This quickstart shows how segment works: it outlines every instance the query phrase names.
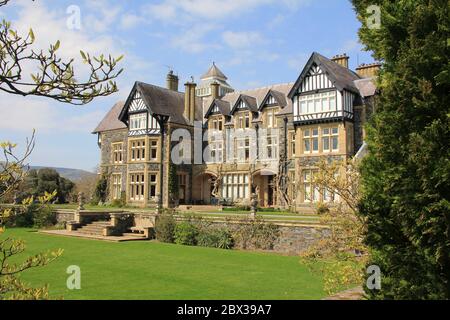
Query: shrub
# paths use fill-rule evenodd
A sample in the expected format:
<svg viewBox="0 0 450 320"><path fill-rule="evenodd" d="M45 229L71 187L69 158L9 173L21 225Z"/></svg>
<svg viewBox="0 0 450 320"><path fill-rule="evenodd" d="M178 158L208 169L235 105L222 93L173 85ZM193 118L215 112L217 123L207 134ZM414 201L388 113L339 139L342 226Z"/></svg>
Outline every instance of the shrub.
<svg viewBox="0 0 450 320"><path fill-rule="evenodd" d="M115 199L111 202L111 206L114 207L122 208L126 206L126 192L122 191L119 199Z"/></svg>
<svg viewBox="0 0 450 320"><path fill-rule="evenodd" d="M49 227L56 225L57 221L56 215L50 207L44 207L39 210L35 211L33 217L33 223L34 227L38 228L42 228Z"/></svg>
<svg viewBox="0 0 450 320"><path fill-rule="evenodd" d="M6 226L10 226L28 228L32 227L34 224L33 214L37 208L37 204L31 204L30 206L26 207L24 211L22 213L21 210L16 208L14 211L14 216L10 219L8 221Z"/></svg>
<svg viewBox="0 0 450 320"><path fill-rule="evenodd" d="M266 223L261 217L256 219L248 219L242 220L237 229L233 233L233 238L236 242L236 245L244 249L251 248L267 250L272 250L275 242L279 236L279 227L271 223Z"/></svg>
<svg viewBox="0 0 450 320"><path fill-rule="evenodd" d="M168 214L163 214L159 216L158 216L156 220L155 229L155 235L157 240L161 242L169 243L173 243L174 241L174 234L176 223L172 215Z"/></svg>
<svg viewBox="0 0 450 320"><path fill-rule="evenodd" d="M91 200L91 205L96 205L100 203L104 203L106 201L108 193L108 178L104 173L99 179L96 184L92 201Z"/></svg>
<svg viewBox="0 0 450 320"><path fill-rule="evenodd" d="M320 203L317 205L316 212L319 215L323 215L329 213L330 211L329 207L325 204L324 203Z"/></svg>
<svg viewBox="0 0 450 320"><path fill-rule="evenodd" d="M227 229L223 228L217 228L213 229L204 229L200 231L197 237L197 244L200 246L217 248L224 249L230 249L234 246L234 241L231 234Z"/></svg>
<svg viewBox="0 0 450 320"><path fill-rule="evenodd" d="M175 243L181 245L196 245L197 241L196 239L199 232L198 227L192 223L188 222L182 222L178 224L177 224L175 228L175 233L174 240L175 238Z"/></svg>

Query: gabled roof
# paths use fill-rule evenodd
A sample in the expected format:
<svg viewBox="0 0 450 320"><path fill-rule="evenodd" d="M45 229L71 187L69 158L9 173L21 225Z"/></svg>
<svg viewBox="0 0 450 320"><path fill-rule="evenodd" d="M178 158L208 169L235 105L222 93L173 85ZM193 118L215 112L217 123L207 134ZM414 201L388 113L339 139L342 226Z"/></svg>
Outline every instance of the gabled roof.
<svg viewBox="0 0 450 320"><path fill-rule="evenodd" d="M231 106L229 102L221 100L222 99L214 99L211 103L204 117L205 119L208 118L211 114L214 107L215 106L217 106L219 110L220 114L224 115L225 116L229 116L230 114L230 112Z"/></svg>
<svg viewBox="0 0 450 320"><path fill-rule="evenodd" d="M266 105L267 101L270 96L274 97L275 100L280 107L283 108L287 106L287 101L286 96L284 93L271 89L267 92L267 93L265 97L260 104L259 109L260 112Z"/></svg>
<svg viewBox="0 0 450 320"><path fill-rule="evenodd" d="M281 108L278 114L288 114L292 113L292 99L287 99L287 95L291 89L294 83L284 83L282 84L276 84L264 87L229 93L220 99L222 101L228 102L230 106L235 106L235 105L242 95L250 96L256 99L257 106L261 104L266 97L269 91L276 92L275 95L283 96L286 101L286 106ZM213 101L209 99L205 105L209 107L204 109L208 111L210 107Z"/></svg>
<svg viewBox="0 0 450 320"><path fill-rule="evenodd" d="M239 106L240 101L243 101L246 105L250 111L254 112L258 112L257 98L247 95L243 94L241 94L234 104L232 109L230 112L231 116L236 111L238 104Z"/></svg>
<svg viewBox="0 0 450 320"><path fill-rule="evenodd" d="M122 129L126 129L127 127L124 123L119 120L119 115L121 112L125 103L125 102L122 101L115 104L105 116L92 133L94 134L107 131Z"/></svg>
<svg viewBox="0 0 450 320"><path fill-rule="evenodd" d="M291 100L307 75L312 65L315 64L319 66L327 75L339 91L346 90L356 93L360 93L353 81L361 79L361 77L351 70L323 56L316 52L314 52L311 56L289 94L287 95Z"/></svg>
<svg viewBox="0 0 450 320"><path fill-rule="evenodd" d="M213 64L209 69L201 78L201 80L207 79L210 78L217 78L221 79L226 80L228 79L220 69L216 66L214 62L213 63Z"/></svg>
<svg viewBox="0 0 450 320"><path fill-rule="evenodd" d="M184 116L184 108L185 94L157 86L140 82L136 82L120 114L119 119L124 122L126 120L128 112L128 108L136 92L138 90L149 112L153 116L165 116L169 117L169 122L180 124L188 124L187 120ZM201 120L201 99L196 98L196 109L195 120Z"/></svg>

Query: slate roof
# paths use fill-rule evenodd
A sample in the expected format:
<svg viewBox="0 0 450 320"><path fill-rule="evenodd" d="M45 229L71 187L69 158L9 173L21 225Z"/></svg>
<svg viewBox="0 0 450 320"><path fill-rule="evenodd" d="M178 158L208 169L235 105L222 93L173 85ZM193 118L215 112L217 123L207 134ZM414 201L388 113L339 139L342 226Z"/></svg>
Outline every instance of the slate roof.
<svg viewBox="0 0 450 320"><path fill-rule="evenodd" d="M202 76L201 75L201 80L203 80L209 78L220 78L224 80L226 80L228 79L220 69L216 66L214 62L213 63L213 64L206 73Z"/></svg>
<svg viewBox="0 0 450 320"><path fill-rule="evenodd" d="M127 127L124 123L119 120L119 115L121 112L125 103L125 102L122 101L115 104L105 116L92 133L97 133L101 132L127 128Z"/></svg>
<svg viewBox="0 0 450 320"><path fill-rule="evenodd" d="M240 97L243 96L245 102L251 104L252 111L257 112L261 108L261 104L262 104L270 91L273 94L275 99L279 102L282 109L280 110L279 114L287 114L292 113L292 101L286 97L293 85L293 83L286 83L284 84L277 84L264 87L241 91L234 92L226 94L221 100L229 109L230 110L226 114L221 112L224 115L229 115L232 109L235 105ZM206 118L213 102L211 98L207 103L209 107L205 113Z"/></svg>
<svg viewBox="0 0 450 320"><path fill-rule="evenodd" d="M141 96L145 103L151 115L168 116L171 123L184 124L188 124L187 120L184 116L184 109L185 93L178 92L154 85L148 84L141 82L136 82L134 87L120 115L120 119L124 120L128 111L128 104L133 99L135 91L138 90L141 94ZM196 109L195 120L202 120L201 102L201 98L196 98Z"/></svg>
<svg viewBox="0 0 450 320"><path fill-rule="evenodd" d="M218 105L217 106L221 115L229 116L230 115L231 107L229 102L221 100L222 99L214 99L214 101L211 101L210 105L208 109L205 114L205 118L209 116L214 105Z"/></svg>

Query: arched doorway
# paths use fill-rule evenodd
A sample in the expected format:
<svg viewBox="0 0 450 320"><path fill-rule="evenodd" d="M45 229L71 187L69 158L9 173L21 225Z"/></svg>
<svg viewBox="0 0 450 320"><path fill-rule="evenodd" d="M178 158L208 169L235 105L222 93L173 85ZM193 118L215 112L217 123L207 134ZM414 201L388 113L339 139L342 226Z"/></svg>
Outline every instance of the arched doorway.
<svg viewBox="0 0 450 320"><path fill-rule="evenodd" d="M253 188L252 192L257 193L259 201L259 206L264 207L272 207L277 205L277 199L276 174L273 172L265 170L258 170L252 175L253 181Z"/></svg>
<svg viewBox="0 0 450 320"><path fill-rule="evenodd" d="M194 177L193 182L193 189L192 191L194 204L201 205L206 205L217 204L218 200L217 198L213 196L213 192L217 175L211 172L204 172Z"/></svg>

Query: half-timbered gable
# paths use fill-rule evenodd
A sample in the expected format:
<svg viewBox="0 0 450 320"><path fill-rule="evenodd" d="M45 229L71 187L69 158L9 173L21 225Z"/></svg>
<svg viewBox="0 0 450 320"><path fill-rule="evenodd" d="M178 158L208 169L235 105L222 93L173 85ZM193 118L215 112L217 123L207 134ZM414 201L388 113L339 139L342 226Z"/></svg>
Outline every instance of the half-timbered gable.
<svg viewBox="0 0 450 320"><path fill-rule="evenodd" d="M324 57L317 53L313 53L297 81L289 94L289 98L293 100L293 110L294 122L300 124L306 124L324 121L349 120L353 120L353 104L358 91L353 81L360 79L358 75L350 70Z"/></svg>
<svg viewBox="0 0 450 320"><path fill-rule="evenodd" d="M140 92L136 90L132 99L128 107L128 120L129 136L149 135L160 134L160 125L155 117L150 114L147 106L142 97Z"/></svg>

